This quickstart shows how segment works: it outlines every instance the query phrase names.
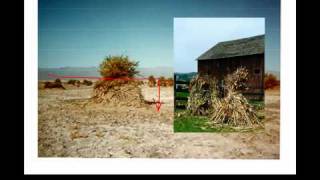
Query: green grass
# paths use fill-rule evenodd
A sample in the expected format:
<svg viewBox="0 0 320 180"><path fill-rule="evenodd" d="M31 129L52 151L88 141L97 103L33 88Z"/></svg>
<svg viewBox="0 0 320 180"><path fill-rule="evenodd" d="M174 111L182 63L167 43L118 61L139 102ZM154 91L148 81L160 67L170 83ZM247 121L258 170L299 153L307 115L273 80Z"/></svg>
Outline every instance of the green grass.
<svg viewBox="0 0 320 180"><path fill-rule="evenodd" d="M209 120L208 117L204 116L194 116L187 114L185 109L181 109L177 108L175 109L174 126L174 132L247 132L259 130L261 128L235 128L227 125L212 127L208 125ZM264 105L265 107L264 101L252 100L248 102L257 110L257 115L260 120L262 120L265 118L264 109ZM177 92L177 96L184 97L188 97L189 93L185 92ZM187 101L182 100L178 100L177 99L176 104L185 105L187 104ZM177 115L180 114L179 118Z"/></svg>
<svg viewBox="0 0 320 180"><path fill-rule="evenodd" d="M196 116L188 115L184 115L180 117L175 117L174 122L174 132L246 132L254 130L250 128L244 129L245 128L240 129L238 128L236 129L232 127L227 125L214 127L211 127L207 124L209 120L207 117L203 116ZM183 111L178 111L181 112Z"/></svg>
<svg viewBox="0 0 320 180"><path fill-rule="evenodd" d="M176 92L176 97L180 97L185 98L189 97L189 92Z"/></svg>
<svg viewBox="0 0 320 180"><path fill-rule="evenodd" d="M180 106L179 105L187 106L187 100L176 100L176 105Z"/></svg>
<svg viewBox="0 0 320 180"><path fill-rule="evenodd" d="M184 109L187 105L187 99L189 95L189 92L176 92L176 97L181 98L186 98L182 100L183 99L177 100L176 98L175 102L176 100L176 106L184 106Z"/></svg>
<svg viewBox="0 0 320 180"><path fill-rule="evenodd" d="M256 110L260 110L264 109L265 105L264 101L258 100L248 100L248 101Z"/></svg>
<svg viewBox="0 0 320 180"><path fill-rule="evenodd" d="M208 129L202 128L206 126L207 119L208 118L204 117L188 116L185 116L181 117L176 117L174 120L174 132L216 132L216 129L209 128L206 128Z"/></svg>

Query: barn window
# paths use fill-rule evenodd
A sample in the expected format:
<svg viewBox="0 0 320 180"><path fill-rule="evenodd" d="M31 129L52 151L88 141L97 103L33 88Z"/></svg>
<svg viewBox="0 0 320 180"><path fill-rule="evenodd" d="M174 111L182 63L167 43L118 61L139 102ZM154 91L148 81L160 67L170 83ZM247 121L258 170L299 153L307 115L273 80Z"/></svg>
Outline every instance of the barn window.
<svg viewBox="0 0 320 180"><path fill-rule="evenodd" d="M255 69L254 72L255 74L259 74L260 73L260 69Z"/></svg>

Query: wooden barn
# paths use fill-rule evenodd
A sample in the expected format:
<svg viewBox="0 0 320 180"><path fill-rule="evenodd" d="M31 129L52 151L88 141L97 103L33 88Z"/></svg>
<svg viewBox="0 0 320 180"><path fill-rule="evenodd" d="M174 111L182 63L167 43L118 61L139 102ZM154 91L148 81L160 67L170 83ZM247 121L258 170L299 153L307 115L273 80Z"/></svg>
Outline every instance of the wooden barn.
<svg viewBox="0 0 320 180"><path fill-rule="evenodd" d="M248 85L249 89L243 92L242 93L249 99L264 100L264 35L257 36L240 39L230 41L220 42L214 46L197 58L198 66L198 74L209 74L214 76L218 80L220 85L223 87L223 79L227 74L231 73L239 67L246 67L249 72L249 80Z"/></svg>

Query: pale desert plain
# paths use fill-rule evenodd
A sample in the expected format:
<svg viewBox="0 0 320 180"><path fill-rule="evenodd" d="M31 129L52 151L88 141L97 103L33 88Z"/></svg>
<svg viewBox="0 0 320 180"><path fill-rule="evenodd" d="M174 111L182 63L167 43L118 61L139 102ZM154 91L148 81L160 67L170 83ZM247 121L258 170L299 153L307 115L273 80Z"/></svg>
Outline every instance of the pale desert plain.
<svg viewBox="0 0 320 180"><path fill-rule="evenodd" d="M264 128L258 131L246 132L214 133L174 133L173 128L174 111L173 106L173 87L161 87L161 100L163 103L159 112L157 112L154 104L143 107L110 106L102 104L87 104L92 95L93 86L88 86L82 85L78 87L64 83L65 90L61 89L39 89L38 94L38 157L71 157L94 158L204 158L227 159L279 159L279 153L280 149L279 145L280 115L280 90L267 90L265 94L265 117ZM157 97L157 87L148 87L145 83L141 88L144 99L151 101Z"/></svg>

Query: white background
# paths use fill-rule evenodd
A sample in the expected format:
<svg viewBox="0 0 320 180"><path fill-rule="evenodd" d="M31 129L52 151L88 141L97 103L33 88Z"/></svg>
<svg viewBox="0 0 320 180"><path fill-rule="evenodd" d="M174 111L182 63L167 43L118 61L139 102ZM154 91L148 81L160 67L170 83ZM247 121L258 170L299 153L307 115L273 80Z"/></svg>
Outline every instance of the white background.
<svg viewBox="0 0 320 180"><path fill-rule="evenodd" d="M24 48L25 52L24 83L24 105L25 109L24 114L24 146L25 174L110 174L126 173L133 174L139 174L143 173L148 174L155 173L178 174L176 173L191 174L201 173L210 174L279 174L296 174L296 70L296 0L281 0L281 108L280 149L280 160L239 160L191 159L109 159L69 158L37 158L37 135L38 91L37 86L38 82L38 25L38 11L37 0L25 0L25 11Z"/></svg>

